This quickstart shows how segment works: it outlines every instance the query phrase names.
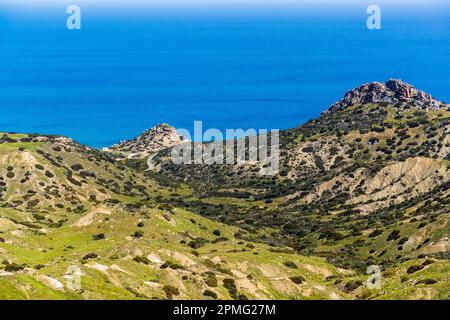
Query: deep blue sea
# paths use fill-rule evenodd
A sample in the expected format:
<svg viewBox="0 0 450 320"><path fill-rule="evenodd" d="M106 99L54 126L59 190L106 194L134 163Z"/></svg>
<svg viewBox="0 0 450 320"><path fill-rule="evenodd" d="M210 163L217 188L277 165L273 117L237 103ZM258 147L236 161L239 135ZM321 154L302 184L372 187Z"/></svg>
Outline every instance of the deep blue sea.
<svg viewBox="0 0 450 320"><path fill-rule="evenodd" d="M317 116L330 105L342 97L347 90L366 82L400 78L450 103L450 19L390 17L383 21L381 30L366 29L366 17L333 17L219 18L136 18L97 19L86 15L80 31L67 31L64 16L60 19L8 19L0 16L0 131L31 132L66 135L94 147L108 146L124 139L130 139L157 123L166 122L176 127L191 129L194 120L202 120L205 128L252 128L281 129L293 127Z"/></svg>

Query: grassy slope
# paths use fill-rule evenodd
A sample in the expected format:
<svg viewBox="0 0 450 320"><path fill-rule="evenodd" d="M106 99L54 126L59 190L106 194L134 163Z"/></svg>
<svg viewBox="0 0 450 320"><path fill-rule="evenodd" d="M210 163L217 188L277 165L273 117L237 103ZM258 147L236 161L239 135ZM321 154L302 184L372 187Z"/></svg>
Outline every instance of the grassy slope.
<svg viewBox="0 0 450 320"><path fill-rule="evenodd" d="M53 208L49 211L40 207L29 210L22 208L0 208L0 237L5 241L0 243L0 271L13 263L25 268L8 275L0 275L0 299L144 299L178 298L201 299L206 289L216 293L220 299L236 298L235 294L224 286L224 278L233 279L236 285L237 295L242 294L251 299L273 298L278 299L385 298L446 298L450 291L449 284L450 264L446 261L436 261L414 274L407 275L406 271L409 266L422 264L424 260L415 258L398 264L383 271L382 290L377 292L364 289L365 276L338 269L321 258L307 257L291 253L280 253L267 245L240 240L235 237L236 232L246 233L237 227L221 224L185 210L160 205L174 193L190 198L190 192L187 188L169 188L160 186L155 182L133 172L128 168L121 170L106 161L90 162L78 153L61 151L65 166L81 162L85 168L99 172L108 180L121 176L125 182L128 178L147 186L148 198L134 191L127 194L119 194L107 189L104 194L107 199L118 199L122 203L110 204L99 201L94 202L82 201L85 207L81 214ZM52 152L50 145L42 142L15 142L0 144L0 157L4 157L22 148L34 155L45 167L60 172L55 175L55 183L67 183L62 169L56 168L38 153L38 149ZM72 265L79 266L82 272L82 291L67 290L65 276L67 268ZM380 237L370 241L382 251L385 242L381 240L395 227L399 227L402 235L412 235L414 231L410 225L388 227ZM87 197L90 191L97 192L100 187L95 181L87 179L85 185L77 190L77 194ZM55 290L43 280L44 275L58 280L65 286L65 290ZM263 205L260 201L249 201L238 199L233 204L240 206ZM214 204L229 203L228 199L217 197L204 200ZM193 250L190 245L194 239L204 240L205 245ZM128 210L125 205L141 203L144 198L147 203L134 210ZM345 285L359 280L362 284L351 292ZM82 259L87 253L94 253L99 256L86 261ZM367 240L367 234L344 240L350 242L360 239ZM388 255L395 255L396 245L389 244ZM92 236L103 233L107 239L94 241ZM302 276L303 284L295 284L290 278ZM206 272L212 272L217 280L217 287L210 279ZM416 282L425 279L436 280L433 284L421 284ZM36 219L32 214L38 212L45 215L45 220ZM57 227L51 223L61 219L68 221ZM137 238L130 236L137 231L143 231L143 237ZM437 237L449 228L445 224L440 232L434 233ZM336 251L345 241L327 249ZM298 268L287 267L286 262L293 262ZM220 237L213 234L213 230L220 230ZM172 267L161 268L168 261ZM223 236L223 241L213 242ZM361 248L366 256L367 248ZM139 222L143 223L144 227L138 227Z"/></svg>
<svg viewBox="0 0 450 320"><path fill-rule="evenodd" d="M265 245L244 242L234 239L235 228L219 224L185 211L174 209L170 216L172 221L167 221L163 216L165 210L149 209L139 214L131 215L120 210L112 210L107 222L104 215L98 214L90 225L79 227L69 226L80 217L75 217L66 226L50 231L44 235L36 235L30 230L23 229L20 235L7 234L8 243L1 243L2 257L17 264L25 264L28 268L11 276L0 277L2 287L11 288L0 292L0 298L97 298L101 299L166 298L162 286L170 284L180 289L179 297L202 299L203 291L208 288L201 273L213 271L219 281L218 287L211 287L221 298L228 299L230 295L220 282L225 278L231 278L236 280L239 292L244 294L249 298L275 298L279 299L326 298L335 290L340 296L346 296L333 288L321 288L326 276L339 274L335 268L320 258L310 258L292 254L274 253ZM37 274L47 275L65 284L64 275L69 265L78 265L83 272L82 283L83 293L51 290L37 281ZM221 230L221 236L231 239L218 243L209 243L193 252L192 248L180 241L191 241L186 233L195 238L200 237L212 241L218 237L212 234L214 230ZM150 255L158 257L162 262L151 262L147 265L133 260L136 256L143 257ZM183 269L161 269L161 265L167 261L178 263ZM301 285L294 285L288 277L302 275L307 280ZM96 253L99 257L83 263L82 257L91 252ZM94 262L110 268L105 273L92 268ZM93 234L103 233L107 236L105 240L93 241ZM145 235L139 239L129 237L137 230L142 230ZM298 269L287 268L284 264L287 260L299 265ZM138 222L144 222L145 226L141 228L137 227ZM41 270L35 270L37 265L46 265ZM118 266L121 271L111 269L112 265ZM145 282L155 282L154 286L146 285ZM9 216L6 212L0 210L2 216Z"/></svg>
<svg viewBox="0 0 450 320"><path fill-rule="evenodd" d="M39 298L62 299L78 299L89 298L102 299L167 298L164 286L171 285L179 289L179 294L173 297L194 298L204 298L203 293L208 288L217 293L219 298L227 299L231 297L229 290L223 287L222 280L228 277L236 281L237 291L249 298L329 298L335 289L321 287L326 276L339 273L335 268L320 258L309 258L296 255L270 252L270 248L261 244L250 244L234 238L237 228L222 225L184 210L172 209L169 205L158 208L156 204L150 204L132 212L125 209L126 204L139 203L143 197L111 193L107 190L107 197L121 200L122 204L84 203L84 210L81 214L53 208L50 212L40 207L29 209L4 207L0 209L0 234L4 242L0 242L2 266L8 271L8 265L22 266L10 275L4 271L0 279L1 286L0 297L6 299ZM42 280L42 276L48 276L65 284L65 273L70 265L80 266L82 273L82 292L72 292L68 290L54 290ZM37 148L50 152L50 146L45 143L31 142L23 143L15 142L0 144L1 156L7 156L21 148L35 156L44 167L53 171L65 171L48 163L41 155L36 153ZM185 195L186 189L172 190L149 184L150 198L147 203L157 202L154 198L165 199L173 190ZM75 162L82 163L85 169L101 171L81 158L73 159L74 153L60 152L67 167ZM218 285L210 288L205 282L205 272L213 272L218 281ZM199 237L208 243L194 251L188 244ZM76 192L87 196L85 191L97 188L90 180ZM302 275L306 281L300 285L295 284L288 278ZM64 174L60 172L55 175L55 183L67 183ZM150 262L144 258L139 262L132 259L150 256L158 256L159 262ZM213 243L219 236L213 234L213 230L220 230L224 241ZM95 253L99 257L86 261L82 259L87 253ZM293 261L300 268L294 269L284 266L285 261ZM104 233L107 239L94 241L93 235ZM161 265L168 261L180 265L161 269ZM55 226L50 223L62 219L66 220L62 226ZM137 231L143 231L143 238L131 237ZM32 215L38 212L46 218L37 219ZM338 292L332 295L345 297L345 293ZM119 170L109 175L120 175ZM16 183L15 188L20 189L20 185ZM142 177L134 177L141 182ZM144 227L137 226L140 221Z"/></svg>

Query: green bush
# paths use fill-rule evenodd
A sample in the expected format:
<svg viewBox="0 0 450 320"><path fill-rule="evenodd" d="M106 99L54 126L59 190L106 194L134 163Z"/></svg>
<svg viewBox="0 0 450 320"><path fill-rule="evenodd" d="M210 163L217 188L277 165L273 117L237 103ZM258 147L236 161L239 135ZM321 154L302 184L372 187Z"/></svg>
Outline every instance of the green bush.
<svg viewBox="0 0 450 320"><path fill-rule="evenodd" d="M180 293L179 289L173 286L169 285L164 285L163 290L165 292L168 299L172 299L174 297L172 296L176 296L180 295Z"/></svg>
<svg viewBox="0 0 450 320"><path fill-rule="evenodd" d="M298 285L303 283L303 282L307 280L304 277L300 276L293 276L295 277L290 277L290 279L294 284L298 284Z"/></svg>
<svg viewBox="0 0 450 320"><path fill-rule="evenodd" d="M286 267L293 269L298 269L298 268L297 264L292 261L287 261L283 263Z"/></svg>
<svg viewBox="0 0 450 320"><path fill-rule="evenodd" d="M101 234L97 234L93 235L93 240L96 241L100 240L104 240L106 237L104 233L99 233Z"/></svg>
<svg viewBox="0 0 450 320"><path fill-rule="evenodd" d="M144 236L144 232L141 230L137 230L139 231L136 231L131 235L135 238L142 238Z"/></svg>
<svg viewBox="0 0 450 320"><path fill-rule="evenodd" d="M216 293L210 290L206 290L203 292L203 296L212 298L212 299L216 300L218 297Z"/></svg>
<svg viewBox="0 0 450 320"><path fill-rule="evenodd" d="M216 275L212 272L207 272L203 274L204 280L206 284L210 287L217 287L218 285L218 281Z"/></svg>

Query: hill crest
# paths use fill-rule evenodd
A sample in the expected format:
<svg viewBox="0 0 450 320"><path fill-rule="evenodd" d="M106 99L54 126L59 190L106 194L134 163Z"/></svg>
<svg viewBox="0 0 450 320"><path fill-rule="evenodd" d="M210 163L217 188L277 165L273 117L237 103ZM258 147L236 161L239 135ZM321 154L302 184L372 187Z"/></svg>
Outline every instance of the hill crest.
<svg viewBox="0 0 450 320"><path fill-rule="evenodd" d="M442 102L437 100L427 93L399 79L389 79L386 83L378 82L372 82L364 84L349 91L345 94L343 98L331 106L326 112L330 112L348 107L357 104L381 103L398 104L408 103L423 109L438 109L446 105Z"/></svg>

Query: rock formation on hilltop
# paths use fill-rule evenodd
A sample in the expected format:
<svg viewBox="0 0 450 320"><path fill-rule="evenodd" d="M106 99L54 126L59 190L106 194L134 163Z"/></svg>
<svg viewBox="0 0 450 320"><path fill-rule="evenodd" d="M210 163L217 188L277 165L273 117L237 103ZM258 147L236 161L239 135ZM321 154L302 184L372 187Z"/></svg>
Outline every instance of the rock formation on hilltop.
<svg viewBox="0 0 450 320"><path fill-rule="evenodd" d="M183 136L179 134L175 128L167 124L163 123L143 132L143 133L134 139L129 141L124 141L111 147L111 151L117 151L127 155L129 157L141 157L160 151L164 149L173 147L179 144L185 140Z"/></svg>
<svg viewBox="0 0 450 320"><path fill-rule="evenodd" d="M347 92L344 97L344 98L332 105L327 111L328 112L341 109L350 106L357 104L378 103L382 103L395 104L404 102L424 109L431 108L440 108L443 104L443 103L435 99L429 94L417 89L411 85L398 79L389 79L386 83L376 82L367 83Z"/></svg>

